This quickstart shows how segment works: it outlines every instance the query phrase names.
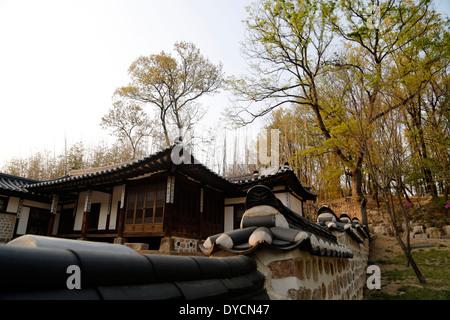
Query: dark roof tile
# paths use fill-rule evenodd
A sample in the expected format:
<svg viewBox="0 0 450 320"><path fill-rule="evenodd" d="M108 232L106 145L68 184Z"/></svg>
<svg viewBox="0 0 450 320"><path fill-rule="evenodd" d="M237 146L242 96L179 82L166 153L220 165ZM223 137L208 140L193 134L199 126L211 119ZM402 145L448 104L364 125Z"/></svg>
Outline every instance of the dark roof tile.
<svg viewBox="0 0 450 320"><path fill-rule="evenodd" d="M1 173L0 174L0 189L17 192L28 193L27 187L30 183L34 183L38 181L37 180L29 179L12 175Z"/></svg>
<svg viewBox="0 0 450 320"><path fill-rule="evenodd" d="M64 245L57 248L29 247L11 244L0 246L0 295L0 299L119 299L156 299L160 300L175 299L232 299L249 298L268 299L264 286L264 276L257 270L255 261L247 256L237 257L215 258L176 256L125 254L119 252L98 250L96 243L82 240L84 246L92 245L92 250L79 249L80 240L64 241ZM66 283L69 276L66 272L68 265L76 265L81 267L81 290L67 290ZM44 241L40 243L44 245L50 243ZM54 237L52 241L59 241Z"/></svg>

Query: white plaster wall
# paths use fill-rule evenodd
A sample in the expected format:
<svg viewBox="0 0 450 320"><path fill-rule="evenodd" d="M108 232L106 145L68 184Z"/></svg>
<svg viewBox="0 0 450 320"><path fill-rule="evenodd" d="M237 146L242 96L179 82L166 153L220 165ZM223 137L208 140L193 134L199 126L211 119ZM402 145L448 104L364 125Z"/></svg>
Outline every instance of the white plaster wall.
<svg viewBox="0 0 450 320"><path fill-rule="evenodd" d="M92 202L90 203L101 203L99 218L98 226L98 230L105 230L106 228L107 215L109 214L108 210L109 204L110 194L96 191L94 191L92 195Z"/></svg>
<svg viewBox="0 0 450 320"><path fill-rule="evenodd" d="M22 209L20 213L20 217L16 233L20 235L22 235L26 233L27 224L29 215L30 209L29 207L22 207Z"/></svg>
<svg viewBox="0 0 450 320"><path fill-rule="evenodd" d="M113 191L112 200L110 222L109 229L114 229L116 228L116 224L118 207L118 202L121 201L121 197L123 188L125 188L125 185L120 185L122 186L118 186L114 187Z"/></svg>
<svg viewBox="0 0 450 320"><path fill-rule="evenodd" d="M13 213L17 213L18 208L19 204L20 198L14 197L9 197L8 205L7 208L6 212Z"/></svg>
<svg viewBox="0 0 450 320"><path fill-rule="evenodd" d="M51 204L44 203L28 200L23 200L22 207L16 233L19 235L24 235L26 232L30 210L30 207L40 208L43 209L48 209L50 212ZM19 204L20 198L10 198L8 205L8 212L17 212ZM57 220L55 216L55 223L52 234L56 234L57 226L58 221L59 223L59 216ZM14 201L11 203L11 199L14 199Z"/></svg>
<svg viewBox="0 0 450 320"><path fill-rule="evenodd" d="M109 194L107 193L97 191L93 191L92 194L91 204L96 203L101 203L98 227L99 230L106 230L106 221L108 212L108 208ZM84 208L87 192L81 192L79 193L77 209L74 225L74 230L78 231L81 230L82 226L84 212Z"/></svg>
<svg viewBox="0 0 450 320"><path fill-rule="evenodd" d="M302 216L302 206L301 201L294 196L288 192L283 192L281 193L275 193L275 196L287 207L293 211L301 216Z"/></svg>
<svg viewBox="0 0 450 320"><path fill-rule="evenodd" d="M10 214L0 214L0 243L4 242L8 242L12 238L15 224L16 222L16 215Z"/></svg>
<svg viewBox="0 0 450 320"><path fill-rule="evenodd" d="M77 208L75 216L74 225L74 231L80 231L82 227L83 216L84 212L84 206L87 193L88 192L80 192L78 196Z"/></svg>
<svg viewBox="0 0 450 320"><path fill-rule="evenodd" d="M286 207L291 208L290 203L288 201L287 195L288 193L286 192L282 192L284 193L275 193L275 195Z"/></svg>
<svg viewBox="0 0 450 320"><path fill-rule="evenodd" d="M232 231L234 229L233 224L234 226L234 207L232 206L226 206L224 210L224 232Z"/></svg>
<svg viewBox="0 0 450 320"><path fill-rule="evenodd" d="M292 210L301 216L303 216L302 207L302 201L295 197L296 196L291 195L290 197L291 209Z"/></svg>
<svg viewBox="0 0 450 320"><path fill-rule="evenodd" d="M275 193L275 195L284 205L292 210L301 216L303 216L302 207L302 202L291 194L287 192L283 192L281 193ZM224 222L224 232L230 231L234 229L233 227L234 221L233 207L229 206L230 207L225 207ZM238 197L236 198L229 198L225 199L225 205L241 204L245 203L245 197ZM276 187L273 189L275 190L278 188Z"/></svg>

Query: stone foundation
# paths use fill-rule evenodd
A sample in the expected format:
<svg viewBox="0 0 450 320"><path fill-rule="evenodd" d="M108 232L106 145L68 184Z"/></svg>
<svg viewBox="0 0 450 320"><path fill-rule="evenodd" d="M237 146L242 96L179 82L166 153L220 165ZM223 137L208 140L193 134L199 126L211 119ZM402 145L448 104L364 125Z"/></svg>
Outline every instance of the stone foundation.
<svg viewBox="0 0 450 320"><path fill-rule="evenodd" d="M16 219L16 215L12 214L9 214L4 213L0 214L0 243L6 242L10 241L13 235Z"/></svg>
<svg viewBox="0 0 450 320"><path fill-rule="evenodd" d="M198 245L198 241L193 239L182 238L174 237L173 240L173 250L180 253L196 253L197 251Z"/></svg>
<svg viewBox="0 0 450 320"><path fill-rule="evenodd" d="M161 240L161 244L159 250L161 252L174 252L182 254L188 253L192 254L198 252L198 240L185 238L175 237L165 237Z"/></svg>
<svg viewBox="0 0 450 320"><path fill-rule="evenodd" d="M280 252L264 248L257 249L251 255L256 261L258 270L266 276L266 290L270 298L276 300L294 300L298 299L305 300L336 300L363 299L363 291L366 281L366 272L369 250L368 241L360 245L345 233L334 234L338 237L340 243L344 243L350 247L354 255L352 259L342 258L315 256L306 251L296 250L288 252Z"/></svg>

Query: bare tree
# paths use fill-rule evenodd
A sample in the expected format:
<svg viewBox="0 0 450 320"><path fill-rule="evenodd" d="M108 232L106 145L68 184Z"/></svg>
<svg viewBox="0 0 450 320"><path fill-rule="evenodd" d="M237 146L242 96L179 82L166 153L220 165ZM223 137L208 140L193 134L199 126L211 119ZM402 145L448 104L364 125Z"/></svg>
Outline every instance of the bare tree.
<svg viewBox="0 0 450 320"><path fill-rule="evenodd" d="M214 65L208 59L201 55L200 51L194 44L185 42L178 42L174 44L175 57L163 51L159 54L153 54L149 56L141 56L130 65L129 72L131 83L127 86L121 87L116 90L115 94L121 97L126 98L155 106L158 111L160 123L162 127L167 147L171 144L169 124L174 123L178 130L177 136L183 136L190 127L202 114L194 103L202 96L206 94L212 94L218 91L222 85L223 79L222 64Z"/></svg>
<svg viewBox="0 0 450 320"><path fill-rule="evenodd" d="M405 159L405 147L402 143L401 121L400 112L391 112L389 116L379 119L376 124L370 127L375 132L371 139L367 139L363 141L363 146L367 159L366 164L370 172L373 181L381 191L386 205L386 209L389 215L391 224L396 238L408 261L411 265L418 279L422 284L427 282L420 271L411 254L411 249L409 245L409 232L407 231L406 236L407 245L404 243L398 229L398 224L394 204L392 200L392 189L396 189L401 209L406 225L406 229L409 230L409 223L407 214L402 205L401 196L401 178L403 174L402 164ZM367 130L360 125L359 130Z"/></svg>
<svg viewBox="0 0 450 320"><path fill-rule="evenodd" d="M156 125L155 121L150 119L143 109L137 103L129 103L121 101L116 101L106 115L102 117L101 122L102 128L111 130L113 135L116 136L123 145L130 147L131 151L130 160L135 160L144 138L152 135L155 131Z"/></svg>

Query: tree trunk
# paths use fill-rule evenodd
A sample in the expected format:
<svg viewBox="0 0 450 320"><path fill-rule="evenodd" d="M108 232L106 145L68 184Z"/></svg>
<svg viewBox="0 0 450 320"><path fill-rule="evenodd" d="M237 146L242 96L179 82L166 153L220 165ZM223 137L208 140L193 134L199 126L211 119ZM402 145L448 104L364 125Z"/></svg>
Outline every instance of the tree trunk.
<svg viewBox="0 0 450 320"><path fill-rule="evenodd" d="M377 183L373 180L373 178L370 173L369 175L369 179L371 182L372 189L371 187L372 194L372 199L376 201L377 205L377 208L380 208L380 203L378 197L378 187Z"/></svg>
<svg viewBox="0 0 450 320"><path fill-rule="evenodd" d="M427 151L427 147L425 141L421 117L421 112L420 95L419 95L417 104L413 103L410 104L407 110L412 120L412 127L418 132L413 135L413 146L417 150L420 157L423 161L423 164L421 164L421 168L423 173L426 185L426 189L433 197L437 197L437 190L433 180L431 171L425 164L428 158Z"/></svg>
<svg viewBox="0 0 450 320"><path fill-rule="evenodd" d="M448 200L449 196L450 189L450 185L449 185L448 181L445 181L444 186L444 199L447 200Z"/></svg>
<svg viewBox="0 0 450 320"><path fill-rule="evenodd" d="M170 147L171 143L170 144L170 139L168 133L168 132L165 121L162 118L161 120L162 125L163 129L163 132L167 148L168 147Z"/></svg>
<svg viewBox="0 0 450 320"><path fill-rule="evenodd" d="M402 213L405 221L406 228L405 233L406 231L406 238L405 236L406 242L406 249L410 255L411 250L410 241L409 221L409 219L401 198L401 188L403 184L401 182L401 185L396 189L398 190L397 195ZM406 267L409 267L409 261L407 258L406 263ZM405 194L406 196L406 191Z"/></svg>
<svg viewBox="0 0 450 320"><path fill-rule="evenodd" d="M361 168L362 164L362 156L358 158L354 167L351 171L352 177L352 196L355 201L360 204L360 209L362 221L362 224L367 226L368 225L366 205L368 200L364 196L362 189L362 172Z"/></svg>
<svg viewBox="0 0 450 320"><path fill-rule="evenodd" d="M425 278L424 278L419 269L412 256L405 245L400 236L396 227L395 218L395 213L392 211L393 209L390 204L389 199L388 192L389 194L388 188L384 188L383 191L383 197L385 201L387 210L390 217L391 223L393 227L395 236L397 240L407 259L411 265L420 283L425 284L426 282Z"/></svg>

